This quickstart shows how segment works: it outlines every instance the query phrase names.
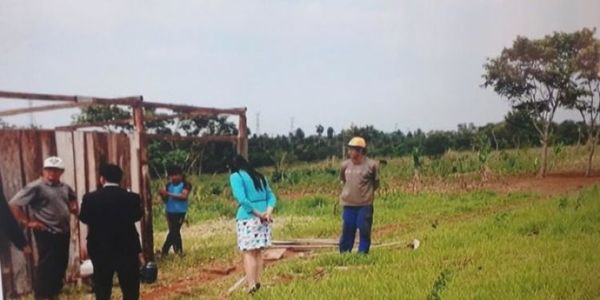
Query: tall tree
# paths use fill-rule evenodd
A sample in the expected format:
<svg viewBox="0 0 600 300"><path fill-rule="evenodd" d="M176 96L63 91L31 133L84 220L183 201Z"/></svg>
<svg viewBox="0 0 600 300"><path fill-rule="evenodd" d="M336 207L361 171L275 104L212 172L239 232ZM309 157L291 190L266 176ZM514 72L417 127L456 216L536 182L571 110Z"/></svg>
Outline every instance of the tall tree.
<svg viewBox="0 0 600 300"><path fill-rule="evenodd" d="M316 132L319 138L321 138L322 135L324 131L324 127L320 124L319 123L316 127Z"/></svg>
<svg viewBox="0 0 600 300"><path fill-rule="evenodd" d="M576 96L576 87L571 80L575 71L573 61L580 48L574 33L560 33L556 32L541 39L531 40L525 37L517 37L511 48L504 48L499 56L488 60L484 67L484 87L493 87L494 91L508 100L514 108L528 113L532 118L532 123L539 135L540 142L542 146L542 162L538 174L541 178L546 175L547 168L548 148L552 131L552 122L558 108L565 105Z"/></svg>
<svg viewBox="0 0 600 300"><path fill-rule="evenodd" d="M598 118L600 111L600 40L594 38L595 30L584 29L577 34L577 42L583 45L583 49L579 52L575 59L575 66L577 70L576 81L581 92L577 100L573 103L572 107L578 109L587 128L588 136L587 144L589 148L588 157L588 162L586 170L586 176L590 176L592 172L592 163L595 150L599 138L600 132L598 128Z"/></svg>

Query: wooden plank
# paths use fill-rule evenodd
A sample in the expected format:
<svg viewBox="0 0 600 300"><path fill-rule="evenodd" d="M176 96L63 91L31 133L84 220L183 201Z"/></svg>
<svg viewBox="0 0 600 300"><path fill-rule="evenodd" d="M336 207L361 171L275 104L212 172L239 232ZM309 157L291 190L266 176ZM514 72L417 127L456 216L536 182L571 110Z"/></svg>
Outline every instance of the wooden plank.
<svg viewBox="0 0 600 300"><path fill-rule="evenodd" d="M247 159L248 159L248 146L247 125L247 121L246 117L245 112L239 114L238 135L238 140L237 147L238 153Z"/></svg>
<svg viewBox="0 0 600 300"><path fill-rule="evenodd" d="M79 206L80 208L83 196L87 191L87 170L86 155L85 132L74 132L73 135L74 161L74 165L76 166L75 173L75 190L77 194ZM79 225L79 232L80 252L87 253L87 246L86 242L87 236L87 226L80 222Z"/></svg>
<svg viewBox="0 0 600 300"><path fill-rule="evenodd" d="M201 107L186 105L174 104L155 102L142 102L141 106L145 108L149 108L153 109L160 108L170 109L174 111L181 112L202 112L207 114L216 115L222 114L237 115L246 112L247 109L245 107L239 108L227 108L221 109L219 108Z"/></svg>
<svg viewBox="0 0 600 300"><path fill-rule="evenodd" d="M0 180L3 188L4 195L8 202L23 186L21 171L20 153L19 140L20 132L12 130L0 130L0 153L0 173L4 179ZM13 272L12 255L16 250L12 249L11 250L0 254L0 258L3 266L0 275L3 279L4 292L6 295L19 296L14 284ZM14 246L9 246L13 248Z"/></svg>
<svg viewBox="0 0 600 300"><path fill-rule="evenodd" d="M131 187L131 164L130 159L131 155L130 148L130 140L128 136L124 134L117 134L116 137L116 142L118 146L116 155L117 155L116 159L116 163L123 169L123 177L122 186L128 189Z"/></svg>
<svg viewBox="0 0 600 300"><path fill-rule="evenodd" d="M139 134L135 133L129 137L130 143L130 183L129 189L133 192L139 194L141 189L141 171L139 155L139 144L137 140L139 139ZM137 221L136 224L136 228L138 232L140 238L140 242L142 242L142 237L141 222Z"/></svg>
<svg viewBox="0 0 600 300"><path fill-rule="evenodd" d="M21 151L23 167L24 178L24 182L27 183L31 182L40 178L42 173L43 165L43 160L46 158L42 156L42 149L41 147L39 133L33 130L22 130L21 133Z"/></svg>
<svg viewBox="0 0 600 300"><path fill-rule="evenodd" d="M87 191L90 192L97 190L98 186L98 182L97 171L98 167L96 159L94 154L95 148L95 140L92 133L85 133L85 153L86 159L87 187Z"/></svg>
<svg viewBox="0 0 600 300"><path fill-rule="evenodd" d="M185 136L165 134L145 134L146 139L154 139L174 141L191 141L199 143L220 142L225 142L234 143L234 144L238 142L239 138L235 136Z"/></svg>
<svg viewBox="0 0 600 300"><path fill-rule="evenodd" d="M95 104L120 105L132 105L142 102L142 96L136 96L113 98L89 97L85 96L71 95L45 94L37 93L29 93L5 91L0 91L0 98L28 100L58 101L86 103L90 102Z"/></svg>
<svg viewBox="0 0 600 300"><path fill-rule="evenodd" d="M20 136L19 150L22 172L22 183L24 185L40 178L43 166L43 161L41 145L39 141L39 132L32 130L22 130ZM18 294L22 294L30 292L32 288L32 274L33 266L37 264L38 258L37 251L34 251L33 261L27 258L20 252L13 248L12 262L13 266L13 276L15 283L15 289ZM26 235L31 242L33 249L37 249L33 234L28 230Z"/></svg>
<svg viewBox="0 0 600 300"><path fill-rule="evenodd" d="M62 176L62 182L76 190L76 173L75 156L73 144L73 134L70 132L55 132L57 147L56 151L58 156L63 159L65 166L65 170ZM67 282L72 282L77 280L79 272L80 261L79 254L80 250L79 239L79 221L77 216L71 215L70 222L70 230L71 234L70 238L69 259L66 275Z"/></svg>
<svg viewBox="0 0 600 300"><path fill-rule="evenodd" d="M66 109L78 107L84 107L92 105L92 103L66 103L62 104L57 104L31 107L14 109L0 111L0 117L12 116L21 114L30 113L49 111L53 110Z"/></svg>
<svg viewBox="0 0 600 300"><path fill-rule="evenodd" d="M37 131L39 135L40 140L42 157L45 158L52 156L60 156L58 155L57 154L56 143L56 139L55 132L51 131L47 131L43 130L45 131Z"/></svg>
<svg viewBox="0 0 600 300"><path fill-rule="evenodd" d="M99 172L99 166L104 163L107 163L109 160L108 155L109 157L108 140L108 133L94 132L92 136L94 140L94 148L93 153L95 157L96 163L97 168L89 171L93 171L97 173Z"/></svg>
<svg viewBox="0 0 600 300"><path fill-rule="evenodd" d="M152 220L152 201L150 187L150 175L148 161L147 142L144 133L145 129L143 120L144 110L141 106L133 107L134 130L134 134L137 135L136 142L138 143L136 148L139 150L140 182L140 195L143 205L142 204L143 213L141 225L142 241L142 251L146 261L154 261L154 255L153 225Z"/></svg>

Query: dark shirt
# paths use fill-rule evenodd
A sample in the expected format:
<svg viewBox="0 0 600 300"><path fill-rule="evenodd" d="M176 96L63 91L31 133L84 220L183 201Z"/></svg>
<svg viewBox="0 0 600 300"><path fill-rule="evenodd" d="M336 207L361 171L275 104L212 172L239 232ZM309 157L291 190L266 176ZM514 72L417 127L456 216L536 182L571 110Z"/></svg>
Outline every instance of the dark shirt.
<svg viewBox="0 0 600 300"><path fill-rule="evenodd" d="M22 250L26 245L26 240L22 230L18 225L13 215L10 210L2 189L2 185L0 183L0 240L4 240L7 239L13 243L18 249ZM0 246L5 243L0 242Z"/></svg>
<svg viewBox="0 0 600 300"><path fill-rule="evenodd" d="M117 186L107 186L94 192L84 195L82 202L80 215L79 217L82 222L88 225L88 234L87 238L88 252L91 259L111 259L117 256L123 256L136 255L141 252L141 247L138 233L135 226L135 222L139 221L142 216L141 203L139 195L134 193L129 192Z"/></svg>

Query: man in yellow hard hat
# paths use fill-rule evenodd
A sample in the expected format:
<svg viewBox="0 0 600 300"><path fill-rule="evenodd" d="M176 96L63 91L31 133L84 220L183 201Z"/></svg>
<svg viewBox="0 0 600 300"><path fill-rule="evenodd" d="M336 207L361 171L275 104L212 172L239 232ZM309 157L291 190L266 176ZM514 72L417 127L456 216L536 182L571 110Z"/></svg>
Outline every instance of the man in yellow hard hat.
<svg viewBox="0 0 600 300"><path fill-rule="evenodd" d="M349 159L345 160L341 166L340 178L344 186L340 198L341 204L343 208L343 224L339 247L340 253L351 252L354 242L357 228L358 230L360 239L358 252L365 254L369 252L371 241L371 230L373 219L373 211L374 191L379 187L378 166L377 162L366 157L367 149L366 141L361 137L353 137L347 145Z"/></svg>

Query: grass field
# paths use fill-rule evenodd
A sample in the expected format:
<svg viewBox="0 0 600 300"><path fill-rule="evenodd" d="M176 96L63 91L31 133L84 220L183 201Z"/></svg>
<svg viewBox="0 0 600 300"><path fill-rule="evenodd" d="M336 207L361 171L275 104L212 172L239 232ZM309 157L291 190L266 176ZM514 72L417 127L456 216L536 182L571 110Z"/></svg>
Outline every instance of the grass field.
<svg viewBox="0 0 600 300"><path fill-rule="evenodd" d="M286 258L268 265L262 279L264 288L252 298L266 299L600 299L600 179L571 178L572 189L562 189L561 179L553 183L557 188L547 193L534 192L537 182L527 181L535 175L537 149L493 152L488 163L493 173L492 181L497 182L510 178L509 187L519 182L522 186L515 191L493 189L494 185L482 185L476 153L449 153L437 160L426 159L422 169L423 190L414 194L410 188L413 173L412 162L407 158L387 159L387 165L381 169L382 187L376 196L373 238L375 244L401 242L396 246L373 248L369 255L340 254L334 249L315 251L306 256ZM225 291L244 274L240 268L241 258L236 248L234 225L235 205L231 197L226 174L207 175L189 178L194 186L187 223L182 230L185 253L182 257L173 255L159 259L159 279L155 284L141 286L144 299L209 299L222 298ZM283 179L271 183L279 198L274 225L274 239L313 238L337 239L342 224L336 202L341 187L337 179L338 159L315 164L293 164L285 166ZM569 172L585 170L584 148L568 147L551 153L550 172ZM166 235L163 207L157 198L154 210L155 248L159 249ZM205 269L237 267L230 275L214 275ZM416 251L405 246L413 239L421 240L421 245ZM230 297L236 299L250 298L239 290ZM83 294L76 290L69 293L76 298ZM157 181L152 184L155 189L164 183ZM263 169L270 178L274 170Z"/></svg>
<svg viewBox="0 0 600 300"><path fill-rule="evenodd" d="M574 192L543 195L525 190L505 193L484 189L466 191L459 189L428 189L416 194L407 192L406 186L412 178L412 169L407 159L390 159L381 172L388 185L377 195L373 236L376 243L401 242L399 246L376 248L367 256L354 254L340 255L334 249L314 252L306 257L289 258L269 265L263 276L264 288L253 298L262 299L567 299L600 299L600 191L600 187L592 185ZM227 174L195 177L194 201L198 201L189 216L189 225L183 228L185 257L173 256L160 260L160 282L143 288L147 295L162 288L155 298L186 299L219 298L242 274L240 268L230 276L206 277L202 269L217 266L240 265L240 256L236 249L233 217L235 210L227 185ZM339 161L329 161L318 164L288 166L289 179L272 184L280 197L274 229L274 239L311 238L337 238L341 222L339 214L334 212L340 187L335 169ZM460 181L479 181L478 164L458 172L451 157L464 156L463 163L476 154L468 153L449 153L438 162L426 161L423 171L426 183L460 186ZM490 162L495 178L533 175L536 169L533 160L535 149L502 154L495 151ZM551 170L563 172L582 170L585 163L580 149L569 148L551 158ZM164 239L165 229L159 206L156 211L157 232L155 241L158 248ZM404 246L412 239L421 240L421 247L415 251ZM248 298L241 290L231 296L236 299Z"/></svg>

